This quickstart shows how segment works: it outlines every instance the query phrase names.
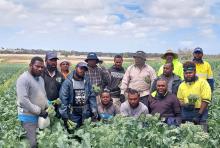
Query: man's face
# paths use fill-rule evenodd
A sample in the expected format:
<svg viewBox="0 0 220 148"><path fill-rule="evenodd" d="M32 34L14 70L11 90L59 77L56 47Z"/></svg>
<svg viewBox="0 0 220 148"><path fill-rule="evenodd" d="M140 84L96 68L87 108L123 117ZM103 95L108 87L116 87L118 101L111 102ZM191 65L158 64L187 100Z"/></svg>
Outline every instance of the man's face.
<svg viewBox="0 0 220 148"><path fill-rule="evenodd" d="M57 66L57 59L55 58L51 59L47 59L46 62L47 68L51 69L52 70L56 70Z"/></svg>
<svg viewBox="0 0 220 148"><path fill-rule="evenodd" d="M123 61L122 58L115 58L114 63L116 68L120 69L122 66Z"/></svg>
<svg viewBox="0 0 220 148"><path fill-rule="evenodd" d="M204 54L200 52L197 52L193 53L194 58L197 59L202 59L203 55Z"/></svg>
<svg viewBox="0 0 220 148"><path fill-rule="evenodd" d="M30 66L30 71L33 76L40 76L42 74L44 67L44 62L39 61L35 61L35 63L31 64L30 64L29 68Z"/></svg>
<svg viewBox="0 0 220 148"><path fill-rule="evenodd" d="M159 94L163 94L164 95L167 91L167 84L165 80L158 80L156 86L157 91Z"/></svg>
<svg viewBox="0 0 220 148"><path fill-rule="evenodd" d="M195 79L196 71L194 70L195 71L188 70L184 72L184 78L186 82L191 82Z"/></svg>
<svg viewBox="0 0 220 148"><path fill-rule="evenodd" d="M96 67L97 61L98 60L88 60L88 66L92 67Z"/></svg>
<svg viewBox="0 0 220 148"><path fill-rule="evenodd" d="M163 68L163 73L166 77L170 76L173 72L173 69L171 64L169 63L168 63L164 65Z"/></svg>
<svg viewBox="0 0 220 148"><path fill-rule="evenodd" d="M84 77L86 70L86 68L84 67L76 67L76 71L77 75L81 77L82 79Z"/></svg>
<svg viewBox="0 0 220 148"><path fill-rule="evenodd" d="M101 94L101 102L104 106L105 105L109 104L110 100L110 94L106 92L105 92Z"/></svg>
<svg viewBox="0 0 220 148"><path fill-rule="evenodd" d="M60 65L61 71L68 71L69 70L69 66L70 66L68 62L62 62Z"/></svg>
<svg viewBox="0 0 220 148"><path fill-rule="evenodd" d="M174 55L172 53L168 53L167 55L166 53L166 63L172 63L174 58Z"/></svg>
<svg viewBox="0 0 220 148"><path fill-rule="evenodd" d="M137 94L132 94L128 93L128 101L130 105L132 108L136 108L139 104L139 98L140 98L138 94L136 93Z"/></svg>
<svg viewBox="0 0 220 148"><path fill-rule="evenodd" d="M135 63L135 65L139 66L143 66L145 64L145 60L143 58L139 57L134 57Z"/></svg>

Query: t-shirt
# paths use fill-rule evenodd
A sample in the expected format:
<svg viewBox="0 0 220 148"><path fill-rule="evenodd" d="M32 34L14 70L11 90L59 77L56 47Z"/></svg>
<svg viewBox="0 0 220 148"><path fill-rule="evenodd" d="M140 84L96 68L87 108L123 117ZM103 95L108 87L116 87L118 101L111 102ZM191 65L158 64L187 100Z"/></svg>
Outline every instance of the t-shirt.
<svg viewBox="0 0 220 148"><path fill-rule="evenodd" d="M85 88L85 84L84 81L78 81L74 79L72 79L73 87L73 91L74 91L73 93L75 94L75 98L72 100L76 100L74 102L74 105L77 105L82 106L86 104Z"/></svg>
<svg viewBox="0 0 220 148"><path fill-rule="evenodd" d="M138 107L134 108L131 107L128 101L125 101L125 102L121 104L120 110L120 114L124 116L138 117L142 114L148 114L149 112L147 106L140 102L139 103Z"/></svg>

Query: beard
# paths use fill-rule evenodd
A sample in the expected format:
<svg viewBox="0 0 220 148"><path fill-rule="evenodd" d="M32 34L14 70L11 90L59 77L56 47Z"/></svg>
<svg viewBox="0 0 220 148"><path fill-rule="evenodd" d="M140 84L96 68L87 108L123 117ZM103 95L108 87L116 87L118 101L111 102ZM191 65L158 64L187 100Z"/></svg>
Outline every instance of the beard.
<svg viewBox="0 0 220 148"><path fill-rule="evenodd" d="M48 65L46 66L48 70L49 71L51 72L57 70L57 67L53 67L52 65Z"/></svg>
<svg viewBox="0 0 220 148"><path fill-rule="evenodd" d="M192 60L198 63L203 63L203 62L202 58L197 58L193 57L195 58Z"/></svg>
<svg viewBox="0 0 220 148"><path fill-rule="evenodd" d="M196 76L189 78L184 77L186 82L192 82L196 81Z"/></svg>

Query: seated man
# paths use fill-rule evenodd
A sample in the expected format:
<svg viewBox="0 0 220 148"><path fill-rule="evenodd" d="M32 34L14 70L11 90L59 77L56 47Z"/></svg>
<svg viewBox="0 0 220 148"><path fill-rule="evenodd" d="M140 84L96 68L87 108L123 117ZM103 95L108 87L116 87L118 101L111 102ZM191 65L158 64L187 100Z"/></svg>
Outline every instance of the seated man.
<svg viewBox="0 0 220 148"><path fill-rule="evenodd" d="M158 80L162 78L163 79L164 79L168 82L167 86L168 84L167 88L170 93L177 94L177 92L178 88L182 81L180 77L173 73L174 68L173 63L167 63L163 65L163 74L157 77L153 82L151 88L151 92L154 92L156 89L156 84Z"/></svg>
<svg viewBox="0 0 220 148"><path fill-rule="evenodd" d="M101 102L98 105L98 112L101 119L109 119L113 117L114 116L119 113L119 108L115 105L112 103L111 98L110 91L108 90L104 90L100 95Z"/></svg>
<svg viewBox="0 0 220 148"><path fill-rule="evenodd" d="M148 101L149 101L148 104L149 112L154 115L156 113L160 113L160 114L162 121L164 121L169 125L179 125L181 122L181 112L180 103L175 94L171 94L168 90L167 87L168 89L167 81L164 79L161 78L157 80L156 85L156 91L151 94Z"/></svg>
<svg viewBox="0 0 220 148"><path fill-rule="evenodd" d="M138 91L133 89L128 89L127 94L128 92L128 100L121 104L120 111L121 115L125 116L138 117L142 114L148 114L149 112L147 106L146 106L142 103L140 101L140 95Z"/></svg>

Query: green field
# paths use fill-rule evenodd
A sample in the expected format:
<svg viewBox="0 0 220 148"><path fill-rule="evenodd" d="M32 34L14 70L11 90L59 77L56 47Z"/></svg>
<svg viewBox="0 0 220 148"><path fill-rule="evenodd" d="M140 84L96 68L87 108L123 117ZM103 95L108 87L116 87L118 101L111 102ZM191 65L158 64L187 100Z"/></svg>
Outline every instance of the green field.
<svg viewBox="0 0 220 148"><path fill-rule="evenodd" d="M220 71L219 73L220 65L220 60L210 60L214 73L216 84L212 102L210 106L209 117L209 133L204 133L200 126L196 126L188 123L176 128L170 127L158 121L158 116L151 116L141 117L137 119L118 116L106 123L102 122L93 123L89 120L86 121L84 126L77 130L72 134L68 134L63 128L63 122L55 118L51 117L51 121L52 123L48 129L38 131L38 139L39 147L45 148L46 147L56 148L57 147L61 148L76 147L90 147L105 148L109 147L116 148L122 147L126 148L143 147L159 147L163 148L174 147L185 147L189 148L196 147L219 147L220 143ZM16 97L15 83L17 78L27 67L27 65L19 64L0 64L0 106L1 104L0 113L1 117L0 120L0 147L6 148L13 147L27 147L27 142L24 137L24 132L17 118ZM161 65L155 61L150 61L149 64L156 69ZM124 65L127 67L128 63Z"/></svg>

